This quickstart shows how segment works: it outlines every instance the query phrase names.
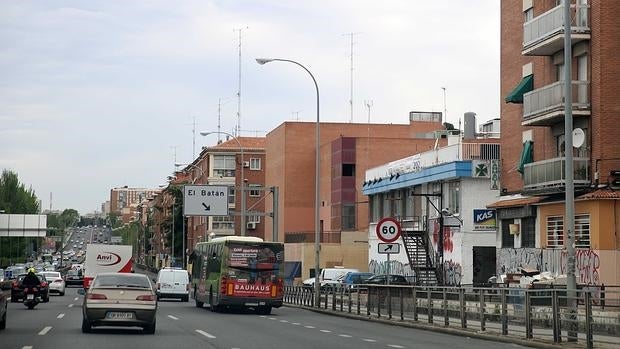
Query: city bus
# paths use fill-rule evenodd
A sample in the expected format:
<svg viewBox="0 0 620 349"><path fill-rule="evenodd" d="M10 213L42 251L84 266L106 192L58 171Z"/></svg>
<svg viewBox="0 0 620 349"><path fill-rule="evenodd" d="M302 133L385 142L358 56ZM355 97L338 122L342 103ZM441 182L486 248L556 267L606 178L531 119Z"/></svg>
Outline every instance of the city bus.
<svg viewBox="0 0 620 349"><path fill-rule="evenodd" d="M208 242L203 242L196 244L194 251L190 257L192 264L192 277L191 286L196 307L201 307L207 302L210 306L211 311L221 312L229 308L252 308L259 314L270 314L273 307L279 308L283 303L284 267L284 244L279 242L267 242L260 238L254 237L229 236L214 238Z"/></svg>

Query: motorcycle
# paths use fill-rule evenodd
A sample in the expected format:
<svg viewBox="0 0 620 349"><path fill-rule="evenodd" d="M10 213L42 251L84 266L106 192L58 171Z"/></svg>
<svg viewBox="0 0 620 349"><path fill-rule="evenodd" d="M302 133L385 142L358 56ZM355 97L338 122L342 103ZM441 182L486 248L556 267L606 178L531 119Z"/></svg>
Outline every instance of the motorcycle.
<svg viewBox="0 0 620 349"><path fill-rule="evenodd" d="M25 297L23 302L26 307L31 310L32 309L39 303L41 302L41 300L39 296L39 293L38 288L34 287L30 288L26 288L24 289L24 293Z"/></svg>

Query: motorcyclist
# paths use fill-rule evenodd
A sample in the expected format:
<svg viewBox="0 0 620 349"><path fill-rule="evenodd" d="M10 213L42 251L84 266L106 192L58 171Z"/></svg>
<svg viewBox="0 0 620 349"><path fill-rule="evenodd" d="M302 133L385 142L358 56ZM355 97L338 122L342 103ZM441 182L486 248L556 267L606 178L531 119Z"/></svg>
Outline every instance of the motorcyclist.
<svg viewBox="0 0 620 349"><path fill-rule="evenodd" d="M27 274L24 278L22 282L22 287L27 288L39 287L41 283L39 279L36 274L36 270L33 268L29 268Z"/></svg>

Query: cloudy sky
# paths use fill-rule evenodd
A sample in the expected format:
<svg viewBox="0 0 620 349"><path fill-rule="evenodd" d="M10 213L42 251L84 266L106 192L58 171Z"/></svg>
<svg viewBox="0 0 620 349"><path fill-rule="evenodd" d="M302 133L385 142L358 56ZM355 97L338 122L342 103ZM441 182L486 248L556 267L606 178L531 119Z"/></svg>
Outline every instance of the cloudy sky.
<svg viewBox="0 0 620 349"><path fill-rule="evenodd" d="M368 111L363 101L372 100L371 123L407 123L409 110L441 111L445 108L442 87L446 87L448 122L456 124L465 111L477 112L479 123L499 116L499 0L411 0L223 1L198 0L194 1L22 1L0 0L0 169L15 170L26 185L31 185L47 209L53 192L53 209L74 208L83 213L100 210L100 204L109 198L109 189L116 186L158 187L173 170L175 148L177 162L192 161L192 123L196 118L196 132L217 130L218 100L222 99L221 130L234 133L237 109L239 28L242 28L241 127L243 136L263 135L286 120L315 121L315 90L306 72L291 64L275 62L262 66L255 63L255 57L274 57L298 60L315 74L321 93L321 120L337 122L350 122L350 33L355 33L353 49L353 122L367 122ZM196 136L196 154L201 146L215 144L218 136Z"/></svg>

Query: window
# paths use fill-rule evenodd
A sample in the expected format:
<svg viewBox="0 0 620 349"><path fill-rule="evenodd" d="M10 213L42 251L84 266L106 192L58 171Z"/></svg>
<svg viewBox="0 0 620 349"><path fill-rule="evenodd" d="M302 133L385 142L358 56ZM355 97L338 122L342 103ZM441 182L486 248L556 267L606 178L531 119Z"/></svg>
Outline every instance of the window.
<svg viewBox="0 0 620 349"><path fill-rule="evenodd" d="M261 170L261 159L259 158L251 158L250 161L250 170Z"/></svg>
<svg viewBox="0 0 620 349"><path fill-rule="evenodd" d="M564 230L563 223L563 216L547 216L547 248L559 248L563 247L564 243L563 228Z"/></svg>
<svg viewBox="0 0 620 349"><path fill-rule="evenodd" d="M405 206L405 217L408 219L412 219L414 215L414 199L413 192L414 192L413 188L408 188L405 195L406 199Z"/></svg>
<svg viewBox="0 0 620 349"><path fill-rule="evenodd" d="M228 203L231 204L235 204L235 188L233 187L229 187L229 194Z"/></svg>
<svg viewBox="0 0 620 349"><path fill-rule="evenodd" d="M215 230L230 230L234 229L234 221L232 221L232 216L213 216L212 219L212 229Z"/></svg>
<svg viewBox="0 0 620 349"><path fill-rule="evenodd" d="M343 204L342 207L342 230L354 230L355 228L355 205L353 204Z"/></svg>
<svg viewBox="0 0 620 349"><path fill-rule="evenodd" d="M525 10L524 15L524 22L527 22L533 19L534 17L534 13L533 8L528 8L530 9Z"/></svg>
<svg viewBox="0 0 620 349"><path fill-rule="evenodd" d="M373 222L378 222L381 218L380 211L381 213L380 200L380 194L374 194L376 195L372 195L369 197L371 208L371 217L370 221Z"/></svg>
<svg viewBox="0 0 620 349"><path fill-rule="evenodd" d="M248 185L249 189L249 196L252 197L259 197L260 195L260 190L258 189L252 189L255 188L261 188L261 185L259 184L250 184Z"/></svg>
<svg viewBox="0 0 620 349"><path fill-rule="evenodd" d="M382 217L391 217L391 199L389 193L383 193L379 195L381 195L382 207Z"/></svg>
<svg viewBox="0 0 620 349"><path fill-rule="evenodd" d="M349 177L354 177L355 175L355 165L353 164L342 164L342 176Z"/></svg>
<svg viewBox="0 0 620 349"><path fill-rule="evenodd" d="M448 182L448 208L451 214L459 214L460 210L460 181Z"/></svg>
<svg viewBox="0 0 620 349"><path fill-rule="evenodd" d="M247 215L247 223L257 223L257 224L261 222L261 216L256 214L255 212L248 212Z"/></svg>
<svg viewBox="0 0 620 349"><path fill-rule="evenodd" d="M556 65L556 81L564 81L564 63L559 63L561 64Z"/></svg>
<svg viewBox="0 0 620 349"><path fill-rule="evenodd" d="M391 196L392 208L392 217L398 217L398 218L402 217L403 211L402 198L402 194L401 190L395 190L391 192L390 191Z"/></svg>
<svg viewBox="0 0 620 349"><path fill-rule="evenodd" d="M520 231L521 237L521 247L524 248L528 247L530 248L534 248L536 243L535 238L536 234L535 233L535 218L521 218L521 227Z"/></svg>
<svg viewBox="0 0 620 349"><path fill-rule="evenodd" d="M575 219L574 223L575 225L575 247L580 248L590 248L590 214L581 214L579 215L575 215Z"/></svg>
<svg viewBox="0 0 620 349"><path fill-rule="evenodd" d="M501 220L502 242L502 248L513 248L514 246L514 239L513 235L510 234L510 225L515 223L513 219L503 219L505 220Z"/></svg>
<svg viewBox="0 0 620 349"><path fill-rule="evenodd" d="M236 161L236 157L227 155L215 155L213 165L213 176L218 177L235 177Z"/></svg>

